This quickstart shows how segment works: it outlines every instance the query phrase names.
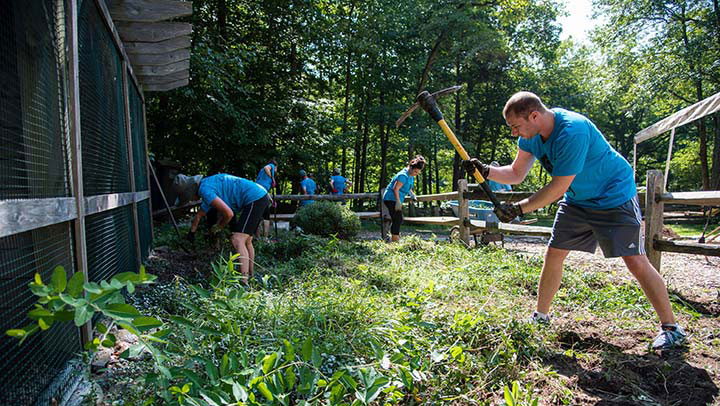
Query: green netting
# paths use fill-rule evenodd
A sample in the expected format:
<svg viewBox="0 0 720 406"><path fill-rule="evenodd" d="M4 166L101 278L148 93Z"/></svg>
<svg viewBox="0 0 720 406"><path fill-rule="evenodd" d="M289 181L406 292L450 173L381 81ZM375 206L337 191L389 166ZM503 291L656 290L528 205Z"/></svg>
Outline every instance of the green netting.
<svg viewBox="0 0 720 406"><path fill-rule="evenodd" d="M142 261L145 261L148 257L152 242L152 219L151 215L150 198L137 203L137 210L141 256Z"/></svg>
<svg viewBox="0 0 720 406"><path fill-rule="evenodd" d="M66 128L64 53L65 39L64 33L63 6L61 1L41 1L5 0L0 2L0 119L0 199L61 197L70 195L69 169L68 158L69 132Z"/></svg>
<svg viewBox="0 0 720 406"><path fill-rule="evenodd" d="M140 94L132 80L130 80L128 85L129 89L129 101L130 125L132 138L135 181L135 186L137 191L149 190L148 183L146 159L147 156L145 146L145 134L143 114L143 106Z"/></svg>
<svg viewBox="0 0 720 406"><path fill-rule="evenodd" d="M70 275L75 268L74 262L73 231L70 223L62 223L6 237L0 239L0 331L22 327L32 322L25 316L37 298L28 290L28 283L32 281L35 273L40 273L45 281L49 280L53 269L61 264ZM48 392L62 392L61 386L51 384L56 376L64 370L69 360L81 350L79 331L72 323L60 323L52 326L50 330L31 336L19 347L17 340L4 334L0 335L0 381L7 385L0 393L0 405L27 405L34 404L47 405L51 404Z"/></svg>
<svg viewBox="0 0 720 406"><path fill-rule="evenodd" d="M130 191L128 156L125 127L123 80L122 63L111 36L103 22L95 1L91 0L80 0L78 7L78 26L80 101L82 152L83 182L85 196Z"/></svg>
<svg viewBox="0 0 720 406"><path fill-rule="evenodd" d="M88 276L90 281L99 281L108 279L120 272L137 271L136 261L135 238L133 223L132 206L125 206L95 214L87 217L85 222L88 265Z"/></svg>

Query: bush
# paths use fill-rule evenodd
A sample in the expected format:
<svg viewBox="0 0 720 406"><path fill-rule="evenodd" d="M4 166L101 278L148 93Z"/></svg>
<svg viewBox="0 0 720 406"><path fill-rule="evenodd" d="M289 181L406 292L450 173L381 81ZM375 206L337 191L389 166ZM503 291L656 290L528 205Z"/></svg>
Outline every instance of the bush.
<svg viewBox="0 0 720 406"><path fill-rule="evenodd" d="M337 238L348 239L356 235L360 228L360 220L352 211L345 206L336 203L324 201L320 201L300 208L297 212L293 220L293 224L300 227L305 232L322 236L338 235Z"/></svg>

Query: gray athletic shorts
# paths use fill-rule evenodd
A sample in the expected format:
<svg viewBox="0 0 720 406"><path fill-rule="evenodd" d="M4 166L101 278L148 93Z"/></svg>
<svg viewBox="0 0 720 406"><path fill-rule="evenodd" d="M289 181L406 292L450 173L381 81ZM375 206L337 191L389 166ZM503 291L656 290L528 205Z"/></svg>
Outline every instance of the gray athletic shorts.
<svg viewBox="0 0 720 406"><path fill-rule="evenodd" d="M598 242L606 258L645 254L644 238L641 232L642 217L637 196L636 194L632 199L618 207L610 209L591 209L569 204L563 200L559 204L554 223L551 237L549 243L550 247L567 250L574 250L595 253Z"/></svg>

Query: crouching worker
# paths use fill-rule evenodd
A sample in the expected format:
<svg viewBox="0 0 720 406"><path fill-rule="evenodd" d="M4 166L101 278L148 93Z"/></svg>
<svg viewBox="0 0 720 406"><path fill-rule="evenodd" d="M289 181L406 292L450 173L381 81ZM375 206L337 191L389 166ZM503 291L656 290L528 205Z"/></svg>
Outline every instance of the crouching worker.
<svg viewBox="0 0 720 406"><path fill-rule="evenodd" d="M425 159L420 154L409 162L407 167L398 172L392 179L386 188L383 197L383 202L391 214L392 221L391 228L391 241L395 242L399 241L399 237L400 227L403 221L402 208L402 204L406 196L409 194L411 199L415 200L415 196L412 190L414 183L414 177L421 172L425 165Z"/></svg>
<svg viewBox="0 0 720 406"><path fill-rule="evenodd" d="M210 233L216 233L226 226L230 227L231 235L230 239L236 253L240 255L240 267L244 282L247 283L249 278L253 276L255 255L252 241L259 224L262 219L263 213L270 204L270 198L267 192L263 187L252 181L227 174L218 174L203 179L196 184L196 194L201 200L201 205L192 223L188 238L193 241L200 219L212 209L217 210L217 222L211 228Z"/></svg>

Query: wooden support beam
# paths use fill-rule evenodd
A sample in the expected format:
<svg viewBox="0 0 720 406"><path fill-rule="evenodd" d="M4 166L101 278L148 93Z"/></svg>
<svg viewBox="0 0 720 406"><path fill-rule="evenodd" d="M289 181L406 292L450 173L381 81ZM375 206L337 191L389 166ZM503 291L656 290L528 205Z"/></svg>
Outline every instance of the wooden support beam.
<svg viewBox="0 0 720 406"><path fill-rule="evenodd" d="M451 226L460 224L460 220L456 217L448 217L442 216L444 217L405 217L403 220L404 223L424 224L433 225L446 225Z"/></svg>
<svg viewBox="0 0 720 406"><path fill-rule="evenodd" d="M114 21L137 22L155 22L167 20L175 18L188 16L192 15L192 2L168 0L112 0L109 7L109 11Z"/></svg>
<svg viewBox="0 0 720 406"><path fill-rule="evenodd" d="M178 72L185 70L189 70L190 64L190 60L186 60L161 66L154 66L136 65L135 70L136 74L144 76L162 76Z"/></svg>
<svg viewBox="0 0 720 406"><path fill-rule="evenodd" d="M123 23L119 22L115 25L121 39L125 42L135 41L136 42L158 42L192 34L192 24L187 23L171 22L139 23Z"/></svg>
<svg viewBox="0 0 720 406"><path fill-rule="evenodd" d="M188 79L181 80L163 84L156 84L144 85L143 87L145 91L154 92L167 91L171 90L188 85L190 80Z"/></svg>
<svg viewBox="0 0 720 406"><path fill-rule="evenodd" d="M720 246L712 244L704 244L686 241L673 241L658 239L653 241L653 245L656 250L666 252L671 252L691 254L710 256L720 256Z"/></svg>
<svg viewBox="0 0 720 406"><path fill-rule="evenodd" d="M162 41L156 42L125 41L124 46L125 50L128 55L133 54L162 54L191 47L191 37L187 35L173 38Z"/></svg>
<svg viewBox="0 0 720 406"><path fill-rule="evenodd" d="M466 220L469 220L469 200L465 198L465 194L468 190L467 180L461 178L458 182L457 194L458 208L460 239L469 247L470 229L466 224Z"/></svg>
<svg viewBox="0 0 720 406"><path fill-rule="evenodd" d="M277 195L273 198L276 200L287 200L291 201L312 200L316 200L339 201L351 199L377 199L380 193L356 193L354 194L332 195Z"/></svg>
<svg viewBox="0 0 720 406"><path fill-rule="evenodd" d="M127 54L133 66L143 65L150 66L160 66L187 60L190 60L190 49L181 49L160 54Z"/></svg>
<svg viewBox="0 0 720 406"><path fill-rule="evenodd" d="M189 79L190 75L189 70L181 71L162 76L138 76L137 78L140 83L147 85L168 84L176 81L185 79Z"/></svg>
<svg viewBox="0 0 720 406"><path fill-rule="evenodd" d="M667 204L681 204L707 206L720 206L720 191L699 191L697 192L664 193L655 198Z"/></svg>
<svg viewBox="0 0 720 406"><path fill-rule="evenodd" d="M662 173L658 170L649 170L647 174L646 204L645 215L645 248L647 256L653 266L656 270L660 271L661 267L661 251L656 250L654 246L653 241L660 238L663 226L663 219L664 203L655 198L663 193L664 182Z"/></svg>

